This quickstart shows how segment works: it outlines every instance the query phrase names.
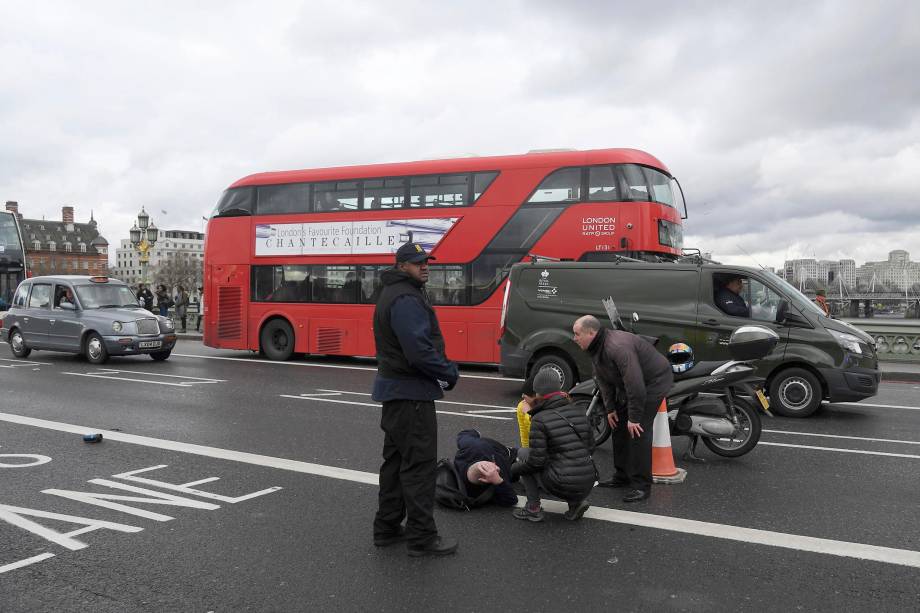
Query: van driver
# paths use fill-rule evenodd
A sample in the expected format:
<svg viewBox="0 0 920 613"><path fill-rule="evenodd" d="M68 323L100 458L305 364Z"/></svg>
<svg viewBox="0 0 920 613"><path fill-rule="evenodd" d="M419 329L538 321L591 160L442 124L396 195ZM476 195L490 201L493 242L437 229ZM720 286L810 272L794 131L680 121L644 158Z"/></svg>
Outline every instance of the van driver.
<svg viewBox="0 0 920 613"><path fill-rule="evenodd" d="M750 309L740 294L742 290L743 286L744 277L739 276L735 276L722 285L715 295L715 303L718 308L730 316L743 317L751 317Z"/></svg>

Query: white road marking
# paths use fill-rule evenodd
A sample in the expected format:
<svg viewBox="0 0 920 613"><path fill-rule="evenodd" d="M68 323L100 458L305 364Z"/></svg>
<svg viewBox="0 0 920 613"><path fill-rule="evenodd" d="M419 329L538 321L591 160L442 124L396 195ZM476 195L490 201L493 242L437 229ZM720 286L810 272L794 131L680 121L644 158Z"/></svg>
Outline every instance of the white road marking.
<svg viewBox="0 0 920 613"><path fill-rule="evenodd" d="M112 380L126 382L135 382L171 386L188 388L192 385L186 382L178 383L172 383L161 381L155 381L122 377L107 376L100 374L81 373L71 372L65 372L61 374Z"/></svg>
<svg viewBox="0 0 920 613"><path fill-rule="evenodd" d="M481 404L464 402L441 400L434 401L439 404L448 404L496 409L512 411L517 409L510 409L506 406L498 405ZM321 392L334 392L340 394L347 394L371 397L371 393L342 390L320 389ZM470 411L473 412L484 412L482 411ZM310 394L314 396L318 394Z"/></svg>
<svg viewBox="0 0 920 613"><path fill-rule="evenodd" d="M796 435L803 436L821 437L874 442L878 442L900 444L920 445L920 441L913 441L892 439L874 438L827 434L778 430L763 429L762 432L770 433Z"/></svg>
<svg viewBox="0 0 920 613"><path fill-rule="evenodd" d="M332 399L323 394L302 394L298 396L281 394L280 397L298 400L315 400L321 402L327 402L350 405L370 407L379 409L382 406L378 403L372 403ZM485 419L508 420L513 419L511 418L469 413L436 410L436 414L455 415Z"/></svg>
<svg viewBox="0 0 920 613"><path fill-rule="evenodd" d="M28 367L46 365L52 365L49 363L36 362L18 359L12 359L0 358L0 361L7 362L12 362L9 364L0 364L0 368L9 368ZM41 370L36 368L32 370Z"/></svg>
<svg viewBox="0 0 920 613"><path fill-rule="evenodd" d="M44 553L13 563L2 566L0 566L0 574L4 573L36 563L37 563L56 556L52 553Z"/></svg>
<svg viewBox="0 0 920 613"><path fill-rule="evenodd" d="M920 568L920 551L906 550L859 543L812 537L765 530L599 507L594 506L584 516L596 520L733 541L870 561ZM372 485L378 485L378 474L218 448L127 434L122 432L102 431L107 440L116 441L215 458ZM0 413L0 420L14 423L70 433L82 433L93 428L4 413ZM546 510L559 513L568 509L565 503L546 500L543 505Z"/></svg>
<svg viewBox="0 0 920 613"><path fill-rule="evenodd" d="M914 459L920 459L920 455L906 454L860 450L840 448L825 447L802 445L760 441L757 444L762 445L794 448L847 453L861 454Z"/></svg>
<svg viewBox="0 0 920 613"><path fill-rule="evenodd" d="M190 387L197 384L205 384L226 382L226 380L176 375L152 372L126 370L106 369L101 369L94 372L83 373L73 372L64 372L61 374L131 382L136 382L170 386L186 387ZM174 379L182 379L184 380L176 383L155 380L158 377L166 377ZM155 379L146 379L132 378L119 376L123 374L132 374L147 377L152 377Z"/></svg>
<svg viewBox="0 0 920 613"><path fill-rule="evenodd" d="M377 367L368 367L341 365L323 364L310 362L282 361L277 361L254 358L239 358L220 356L208 356L192 354L184 354L172 353L172 356L217 360L235 361L251 363L258 363L285 366L314 367L368 371L377 372ZM461 379L480 379L521 382L524 379L498 376L491 376L467 374L461 374Z"/></svg>
<svg viewBox="0 0 920 613"><path fill-rule="evenodd" d="M877 404L873 404L861 402L837 402L835 403L830 403L830 406L841 405L847 406L881 408L888 408L910 410L920 410L920 407L914 406L897 405Z"/></svg>
<svg viewBox="0 0 920 613"><path fill-rule="evenodd" d="M107 369L102 369L107 373L123 373L140 375L145 376L160 377L177 378L191 380L203 383L213 383L226 382L226 380L200 377L177 375L156 372L129 370L118 370L105 368Z"/></svg>

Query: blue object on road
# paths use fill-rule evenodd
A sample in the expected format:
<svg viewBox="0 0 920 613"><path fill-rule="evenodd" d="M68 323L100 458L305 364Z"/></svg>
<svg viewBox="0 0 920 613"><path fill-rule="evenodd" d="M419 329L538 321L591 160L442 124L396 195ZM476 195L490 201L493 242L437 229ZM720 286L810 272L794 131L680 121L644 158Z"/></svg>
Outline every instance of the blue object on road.
<svg viewBox="0 0 920 613"><path fill-rule="evenodd" d="M103 437L102 433L89 433L83 435L83 441L87 443L97 443L102 441Z"/></svg>

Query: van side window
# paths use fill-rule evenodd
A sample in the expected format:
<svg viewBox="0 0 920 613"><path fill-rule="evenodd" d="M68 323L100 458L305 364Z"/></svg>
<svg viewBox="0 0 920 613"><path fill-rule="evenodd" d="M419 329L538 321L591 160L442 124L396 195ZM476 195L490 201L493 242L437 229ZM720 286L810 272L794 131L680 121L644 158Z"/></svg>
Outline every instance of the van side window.
<svg viewBox="0 0 920 613"><path fill-rule="evenodd" d="M768 322L775 322L777 310L781 297L770 288L759 281L755 279L750 279L748 287L750 301L749 301L752 319Z"/></svg>

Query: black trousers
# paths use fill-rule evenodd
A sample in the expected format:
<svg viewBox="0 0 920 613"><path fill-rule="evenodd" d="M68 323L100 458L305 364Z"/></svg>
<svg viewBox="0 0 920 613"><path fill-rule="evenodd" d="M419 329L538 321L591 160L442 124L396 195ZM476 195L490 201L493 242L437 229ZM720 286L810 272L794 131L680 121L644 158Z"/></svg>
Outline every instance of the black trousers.
<svg viewBox="0 0 920 613"><path fill-rule="evenodd" d="M438 535L433 515L435 491L437 456L437 427L434 401L394 400L383 402L381 427L385 434L383 452L384 461L380 469L378 510L374 522L374 536L385 536L395 531L405 517L407 538L410 546L427 544Z"/></svg>
<svg viewBox="0 0 920 613"><path fill-rule="evenodd" d="M652 428L658 408L670 386L665 389L648 389L641 425L643 432L638 438L631 438L627 427L628 415L625 407L617 411L618 423L612 434L613 455L615 471L614 480L628 480L631 488L648 492L652 484L652 445L653 437Z"/></svg>

